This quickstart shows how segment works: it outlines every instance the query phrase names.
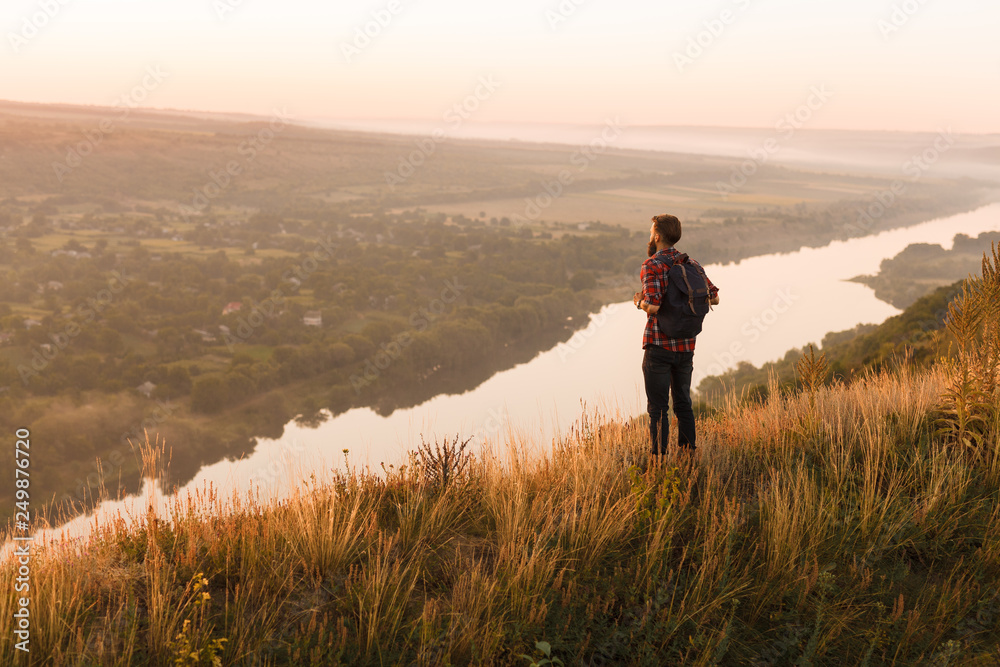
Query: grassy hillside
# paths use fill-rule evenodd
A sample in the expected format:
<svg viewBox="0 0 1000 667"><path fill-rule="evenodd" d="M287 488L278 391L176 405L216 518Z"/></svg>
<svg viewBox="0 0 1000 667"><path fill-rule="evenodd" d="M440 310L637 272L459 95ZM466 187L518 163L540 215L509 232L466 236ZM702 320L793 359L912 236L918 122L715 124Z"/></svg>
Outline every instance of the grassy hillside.
<svg viewBox="0 0 1000 667"><path fill-rule="evenodd" d="M207 494L176 501L169 516L149 517L135 525L107 521L85 546L54 546L32 559L32 664L92 665L222 665L449 664L525 665L544 657L535 642L546 641L563 664L817 664L994 664L1000 656L1000 599L995 584L1000 565L1000 458L996 449L964 453L933 433L930 417L947 382L940 372L912 375L903 370L820 390L812 407L807 393L732 409L702 423L699 458L650 465L644 423L590 414L552 452L538 456L510 440L472 461L446 484L428 456L382 478L358 472L325 483L306 482L292 498L277 504ZM13 655L10 627L0 635L0 653L6 663ZM0 583L10 591L17 572L9 562L0 569ZM12 597L0 599L0 618L12 619Z"/></svg>

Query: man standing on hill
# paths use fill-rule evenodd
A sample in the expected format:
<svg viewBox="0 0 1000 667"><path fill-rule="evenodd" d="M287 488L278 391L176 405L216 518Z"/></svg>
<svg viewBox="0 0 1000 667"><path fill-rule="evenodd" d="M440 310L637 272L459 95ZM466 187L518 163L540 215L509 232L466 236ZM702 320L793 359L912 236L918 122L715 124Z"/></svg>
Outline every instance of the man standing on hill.
<svg viewBox="0 0 1000 667"><path fill-rule="evenodd" d="M681 239L681 223L677 217L670 215L660 215L652 218L648 251L649 259L644 262L641 271L643 291L635 293L633 303L648 314L643 337L644 358L642 365L649 417L652 452L654 456L665 455L669 436L669 397L673 394L673 408L678 421L678 445L691 454L696 450L695 422L690 393L693 368L693 360L696 338L669 338L663 333L656 317L667 291L669 268L677 263L685 261L704 275L699 264L678 252L673 246ZM711 305L719 304L718 290L705 275Z"/></svg>

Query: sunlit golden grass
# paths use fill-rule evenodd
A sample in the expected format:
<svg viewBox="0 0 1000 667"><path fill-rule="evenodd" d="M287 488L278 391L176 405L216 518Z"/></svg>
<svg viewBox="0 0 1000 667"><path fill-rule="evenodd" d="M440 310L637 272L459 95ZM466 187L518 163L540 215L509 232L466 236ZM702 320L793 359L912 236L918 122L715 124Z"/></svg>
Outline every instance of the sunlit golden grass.
<svg viewBox="0 0 1000 667"><path fill-rule="evenodd" d="M935 430L935 417L948 380L943 370L916 372L903 367L893 372L785 397L774 386L767 403L731 404L700 424L698 456L650 463L644 421L587 412L568 437L547 452L529 442L495 443L468 465L465 474L444 484L415 458L410 467L378 476L358 472L304 485L282 501L265 501L251 493L224 500L211 491L174 500L168 515L104 521L80 550L52 546L32 560L31 664L126 665L529 664L544 657L534 642L551 643L553 655L568 664L921 664L988 665L1000 660L1000 511L997 461L953 446ZM29 663L14 651L10 630L0 636L0 661ZM3 563L0 584L12 592L16 567ZM0 597L0 613L9 625L15 602L10 595Z"/></svg>

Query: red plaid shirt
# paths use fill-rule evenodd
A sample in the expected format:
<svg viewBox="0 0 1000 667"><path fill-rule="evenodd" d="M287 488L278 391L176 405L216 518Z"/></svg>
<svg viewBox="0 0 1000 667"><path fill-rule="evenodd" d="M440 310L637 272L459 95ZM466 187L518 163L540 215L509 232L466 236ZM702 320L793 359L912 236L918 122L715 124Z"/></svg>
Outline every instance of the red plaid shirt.
<svg viewBox="0 0 1000 667"><path fill-rule="evenodd" d="M664 260L668 258L675 261L680 254L674 247L659 251L655 255L644 262L641 271L641 279L643 284L642 295L643 300L652 305L659 306L667 286L667 273L668 267ZM671 351L683 352L694 351L696 339L675 339L666 337L660 330L655 315L648 315L647 322L643 335L643 350L652 344ZM718 294L719 290L712 282L707 280L712 299ZM688 259L688 263L695 266L700 266L694 259Z"/></svg>

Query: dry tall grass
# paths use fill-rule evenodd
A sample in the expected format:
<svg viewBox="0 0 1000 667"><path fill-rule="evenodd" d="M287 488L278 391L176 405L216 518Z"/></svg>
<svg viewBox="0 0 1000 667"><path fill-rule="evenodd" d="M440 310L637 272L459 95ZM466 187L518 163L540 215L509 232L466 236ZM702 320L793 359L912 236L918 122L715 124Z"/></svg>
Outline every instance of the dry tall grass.
<svg viewBox="0 0 1000 667"><path fill-rule="evenodd" d="M544 639L565 664L991 664L1000 659L998 644L1000 537L997 462L955 447L935 431L933 417L948 380L941 370L915 374L904 369L805 394L773 397L761 405L735 405L701 424L699 458L651 465L643 423L590 414L550 454L528 458L514 448L504 456L480 456L447 485L425 483L431 476L419 466L380 477L358 474L300 489L289 499L270 504L244 496L226 505L212 493L176 500L169 517L148 516L139 526L115 521L100 527L81 555L50 549L32 562L32 665L529 664L520 654L544 657L533 645ZM0 661L27 664L5 631L0 637ZM0 586L13 591L14 567L1 566ZM0 616L11 619L13 599L0 597Z"/></svg>

